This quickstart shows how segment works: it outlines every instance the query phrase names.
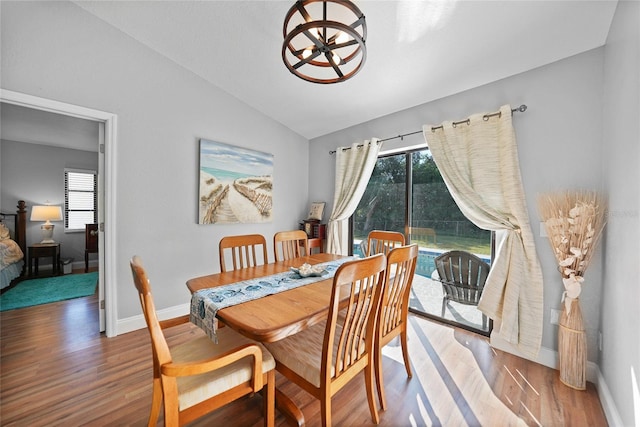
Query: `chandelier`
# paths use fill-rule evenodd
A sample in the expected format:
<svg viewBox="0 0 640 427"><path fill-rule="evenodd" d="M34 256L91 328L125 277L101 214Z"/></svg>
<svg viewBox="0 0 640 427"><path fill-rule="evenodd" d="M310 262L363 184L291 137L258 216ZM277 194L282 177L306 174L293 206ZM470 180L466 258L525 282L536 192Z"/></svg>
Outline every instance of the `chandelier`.
<svg viewBox="0 0 640 427"><path fill-rule="evenodd" d="M290 71L300 78L314 83L327 84L340 82L351 78L360 70L366 59L366 48L365 43L367 32L365 17L357 6L350 1L330 0L298 0L289 10L284 21L283 30L284 40L282 48L282 57L285 64Z"/></svg>

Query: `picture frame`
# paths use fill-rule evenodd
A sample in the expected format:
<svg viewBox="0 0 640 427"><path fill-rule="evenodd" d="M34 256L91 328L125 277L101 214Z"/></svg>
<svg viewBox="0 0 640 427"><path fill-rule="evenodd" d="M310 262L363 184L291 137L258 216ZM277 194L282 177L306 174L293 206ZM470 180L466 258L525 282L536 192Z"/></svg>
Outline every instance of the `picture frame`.
<svg viewBox="0 0 640 427"><path fill-rule="evenodd" d="M322 219L325 206L326 202L312 202L307 219L310 220L314 220L321 221Z"/></svg>
<svg viewBox="0 0 640 427"><path fill-rule="evenodd" d="M261 223L272 221L273 205L273 155L254 150L200 138L199 194L198 199L198 224Z"/></svg>

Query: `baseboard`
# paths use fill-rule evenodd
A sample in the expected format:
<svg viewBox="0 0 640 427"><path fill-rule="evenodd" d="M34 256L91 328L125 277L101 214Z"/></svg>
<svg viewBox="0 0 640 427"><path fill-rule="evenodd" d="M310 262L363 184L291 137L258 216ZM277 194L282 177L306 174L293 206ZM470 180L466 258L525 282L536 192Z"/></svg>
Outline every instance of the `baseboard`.
<svg viewBox="0 0 640 427"><path fill-rule="evenodd" d="M614 427L623 427L624 425L621 419L615 403L604 378L598 368L597 373L598 379L596 385L603 410L609 426Z"/></svg>
<svg viewBox="0 0 640 427"><path fill-rule="evenodd" d="M142 313L141 314L127 318L118 320L116 326L118 336L119 335L141 329L146 328L146 322ZM190 313L190 304L184 304L163 309L157 311L158 318L161 320L170 319L176 317L183 316Z"/></svg>
<svg viewBox="0 0 640 427"><path fill-rule="evenodd" d="M515 355L553 369L558 369L558 355L557 351L546 347L541 347L537 357L533 358L527 356L518 351L517 348L505 340L496 333L491 334L490 342L491 346L495 348ZM587 381L597 385L599 378L599 368L597 364L593 362L587 361Z"/></svg>

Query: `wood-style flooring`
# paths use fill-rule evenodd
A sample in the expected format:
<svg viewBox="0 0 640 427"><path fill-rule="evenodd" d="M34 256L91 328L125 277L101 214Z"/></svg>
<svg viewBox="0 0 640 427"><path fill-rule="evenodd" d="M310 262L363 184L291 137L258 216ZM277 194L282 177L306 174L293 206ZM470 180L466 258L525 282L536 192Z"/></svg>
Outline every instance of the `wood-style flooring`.
<svg viewBox="0 0 640 427"><path fill-rule="evenodd" d="M108 338L98 332L97 297L93 296L0 313L0 426L146 426L151 399L151 357L150 340L146 329ZM414 376L407 379L398 342L385 347L384 370L388 410L381 413L381 426L607 426L595 386L589 383L587 391L576 391L560 383L557 371L490 348L487 338L411 315L409 344ZM367 404L363 378L358 378L333 397L333 421L335 426L372 426ZM256 395L239 401L191 424L197 426L262 426L261 395ZM304 413L308 426L320 425L320 403L278 374L278 387L293 399ZM171 345L202 333L195 326L183 325L166 332ZM276 426L286 426L285 418L276 411Z"/></svg>

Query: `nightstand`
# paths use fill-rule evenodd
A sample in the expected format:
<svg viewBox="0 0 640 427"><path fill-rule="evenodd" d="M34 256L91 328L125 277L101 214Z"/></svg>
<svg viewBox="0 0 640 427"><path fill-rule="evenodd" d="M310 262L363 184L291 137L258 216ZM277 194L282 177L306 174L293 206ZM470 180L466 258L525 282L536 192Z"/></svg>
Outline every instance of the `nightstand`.
<svg viewBox="0 0 640 427"><path fill-rule="evenodd" d="M35 275L38 275L39 258L45 257L49 257L52 259L53 271L53 275L55 276L60 274L60 243L40 243L28 246L28 273L30 277L32 274L32 270L33 260L35 260Z"/></svg>

